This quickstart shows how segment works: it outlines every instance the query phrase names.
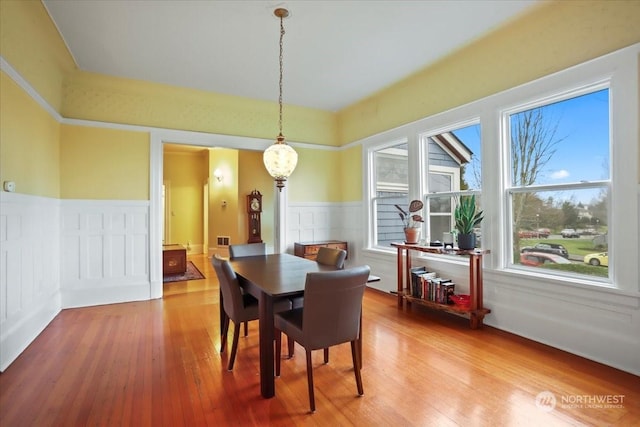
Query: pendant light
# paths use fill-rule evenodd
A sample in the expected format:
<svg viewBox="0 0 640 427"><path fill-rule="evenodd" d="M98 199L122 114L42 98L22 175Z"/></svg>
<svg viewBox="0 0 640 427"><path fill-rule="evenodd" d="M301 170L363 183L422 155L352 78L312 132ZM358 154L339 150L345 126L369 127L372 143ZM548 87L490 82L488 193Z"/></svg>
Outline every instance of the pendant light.
<svg viewBox="0 0 640 427"><path fill-rule="evenodd" d="M275 179L280 192L284 186L285 182L294 170L297 164L298 155L294 149L285 142L285 138L282 133L282 116L283 106L282 102L283 82L283 37L285 33L283 19L289 16L289 10L282 8L278 8L274 10L274 15L280 19L280 38L279 47L280 51L279 58L279 134L276 139L276 142L265 150L263 154L263 161L266 168L270 175Z"/></svg>

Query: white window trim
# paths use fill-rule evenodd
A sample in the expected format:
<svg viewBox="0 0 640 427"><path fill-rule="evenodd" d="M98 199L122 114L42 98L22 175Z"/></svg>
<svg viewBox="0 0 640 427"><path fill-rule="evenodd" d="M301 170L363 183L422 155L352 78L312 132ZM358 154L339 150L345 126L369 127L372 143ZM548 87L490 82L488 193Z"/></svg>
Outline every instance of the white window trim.
<svg viewBox="0 0 640 427"><path fill-rule="evenodd" d="M409 177L410 197L417 198L423 193L424 184L418 175L422 155L418 141L423 135L434 134L443 129L450 130L453 123L474 122L479 116L481 125L483 186L482 194L485 217L483 224L483 245L493 252L485 261L485 269L495 274L516 275L523 278L547 277L541 274L528 274L508 268L507 254L511 254L507 234L506 178L510 175L506 158L507 129L500 124L504 113L546 99L573 91L589 91L606 81L610 82L611 134L611 193L609 211L609 227L610 249L616 252L609 267L612 284L609 288L632 293L640 292L638 259L640 254L638 239L640 227L639 172L639 132L637 120L640 114L639 99L639 69L640 43L520 86L359 141L367 155L363 157L365 196L371 201L371 171L369 159L373 149L391 141L406 138L409 144ZM551 276L546 279L561 285L594 287L602 284L588 278ZM367 203L366 218L368 225L371 218L371 203ZM370 249L370 236L364 241ZM503 144L489 143L503 140ZM372 227L365 227L369 234Z"/></svg>

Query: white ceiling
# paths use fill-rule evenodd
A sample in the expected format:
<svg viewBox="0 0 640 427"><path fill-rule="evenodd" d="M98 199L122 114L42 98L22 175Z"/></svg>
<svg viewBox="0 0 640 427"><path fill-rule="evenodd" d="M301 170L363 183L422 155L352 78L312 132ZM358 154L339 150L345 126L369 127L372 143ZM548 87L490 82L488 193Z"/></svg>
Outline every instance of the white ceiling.
<svg viewBox="0 0 640 427"><path fill-rule="evenodd" d="M42 0L80 69L88 71L270 101L278 100L278 66L279 20L272 14L276 6L289 8L290 17L285 19L284 56L284 103L336 111L379 91L434 62L448 53L484 35L535 5L538 0L524 0L304 1L273 2L269 1L142 0L134 1L106 0Z"/></svg>

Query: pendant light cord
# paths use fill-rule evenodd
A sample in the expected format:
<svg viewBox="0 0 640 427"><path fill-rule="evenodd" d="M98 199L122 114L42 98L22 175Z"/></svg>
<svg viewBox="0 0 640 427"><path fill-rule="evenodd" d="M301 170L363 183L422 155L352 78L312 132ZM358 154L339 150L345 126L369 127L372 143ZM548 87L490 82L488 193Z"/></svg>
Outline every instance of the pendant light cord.
<svg viewBox="0 0 640 427"><path fill-rule="evenodd" d="M279 47L280 51L279 58L279 116L279 135L282 136L282 128L283 106L282 96L283 90L283 39L285 32L283 22L283 18L284 17L280 16L280 38Z"/></svg>

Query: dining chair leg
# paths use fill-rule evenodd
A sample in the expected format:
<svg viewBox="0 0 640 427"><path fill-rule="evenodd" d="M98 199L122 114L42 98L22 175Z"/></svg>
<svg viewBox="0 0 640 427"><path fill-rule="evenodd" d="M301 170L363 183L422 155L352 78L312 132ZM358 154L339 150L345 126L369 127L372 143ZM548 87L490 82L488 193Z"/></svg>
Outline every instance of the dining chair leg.
<svg viewBox="0 0 640 427"><path fill-rule="evenodd" d="M288 337L287 336L288 350L288 357L291 358L293 357L294 353L295 342L292 338Z"/></svg>
<svg viewBox="0 0 640 427"><path fill-rule="evenodd" d="M353 364L358 393L361 397L364 393L360 369L360 360L359 349L356 341L351 341L351 345Z"/></svg>
<svg viewBox="0 0 640 427"><path fill-rule="evenodd" d="M228 365L228 370L231 371L233 370L238 344L241 324L235 324L234 322L234 333L231 352Z"/></svg>
<svg viewBox="0 0 640 427"><path fill-rule="evenodd" d="M362 330L362 308L360 312L359 328L359 332L357 341L357 346L359 358L359 368L362 369L363 359L362 338L363 335Z"/></svg>
<svg viewBox="0 0 640 427"><path fill-rule="evenodd" d="M248 335L248 321L244 322L244 336L247 337Z"/></svg>
<svg viewBox="0 0 640 427"><path fill-rule="evenodd" d="M330 349L327 348L323 349L324 357L324 362L325 364L329 363L329 350Z"/></svg>
<svg viewBox="0 0 640 427"><path fill-rule="evenodd" d="M308 388L310 407L310 412L315 412L315 400L314 393L313 376L313 372L311 356L311 350L304 349L306 350L307 373L308 381Z"/></svg>
<svg viewBox="0 0 640 427"><path fill-rule="evenodd" d="M227 342L228 331L229 325L229 318L225 313L224 319L224 323L223 323L221 340L220 353L223 353L225 350Z"/></svg>
<svg viewBox="0 0 640 427"><path fill-rule="evenodd" d="M281 348L282 340L281 331L280 331L276 329L274 332L275 338L275 376L278 377L280 376L281 358Z"/></svg>

